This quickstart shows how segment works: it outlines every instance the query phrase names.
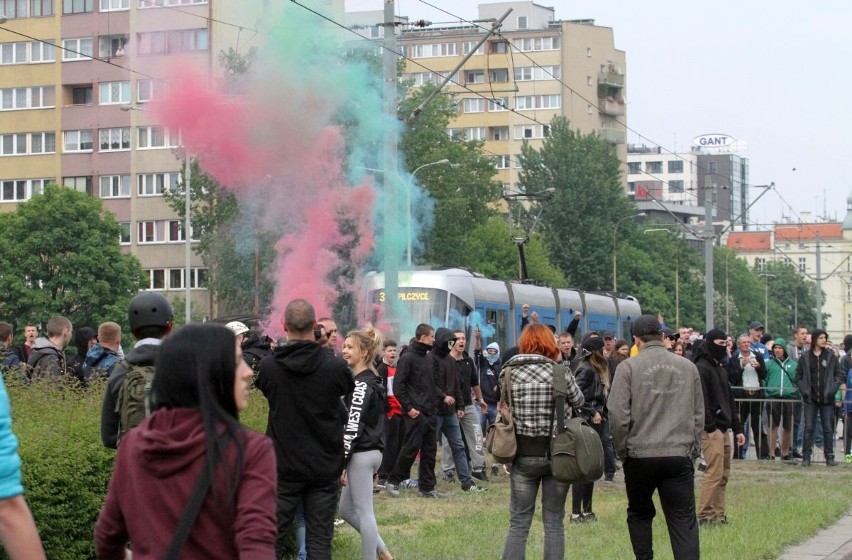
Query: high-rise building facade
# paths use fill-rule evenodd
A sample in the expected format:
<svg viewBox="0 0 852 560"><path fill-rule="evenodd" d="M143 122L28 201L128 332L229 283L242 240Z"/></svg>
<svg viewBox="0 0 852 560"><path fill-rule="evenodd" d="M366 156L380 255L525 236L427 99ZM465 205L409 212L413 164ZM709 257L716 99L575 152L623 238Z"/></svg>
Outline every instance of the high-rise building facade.
<svg viewBox="0 0 852 560"><path fill-rule="evenodd" d="M180 182L182 164L174 149L180 146L180 132L159 126L146 106L169 90L169 73L175 62L209 71L212 80L219 69L218 54L229 47L240 48L238 23L252 29L256 23L245 3L219 0L0 0L0 55L0 211L9 211L43 189L45 184L56 183L100 198L122 226L121 246L136 255L148 277L148 289L162 291L171 299L183 298L189 283L194 315L210 315L212 303L206 288L207 271L193 252L187 279L183 224L163 200L163 193Z"/></svg>

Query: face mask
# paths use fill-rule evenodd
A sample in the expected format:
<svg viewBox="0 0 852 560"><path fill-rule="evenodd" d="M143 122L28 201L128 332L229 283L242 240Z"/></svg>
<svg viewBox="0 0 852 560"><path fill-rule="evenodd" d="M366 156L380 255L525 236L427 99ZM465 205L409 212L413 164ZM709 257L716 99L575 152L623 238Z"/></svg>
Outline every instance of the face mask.
<svg viewBox="0 0 852 560"><path fill-rule="evenodd" d="M712 342L707 342L707 348L708 352L711 356L717 360L720 360L726 356L726 346L720 346Z"/></svg>
<svg viewBox="0 0 852 560"><path fill-rule="evenodd" d="M490 365L494 365L500 358L500 353L498 352L493 354L487 353L486 354L486 358L488 362Z"/></svg>

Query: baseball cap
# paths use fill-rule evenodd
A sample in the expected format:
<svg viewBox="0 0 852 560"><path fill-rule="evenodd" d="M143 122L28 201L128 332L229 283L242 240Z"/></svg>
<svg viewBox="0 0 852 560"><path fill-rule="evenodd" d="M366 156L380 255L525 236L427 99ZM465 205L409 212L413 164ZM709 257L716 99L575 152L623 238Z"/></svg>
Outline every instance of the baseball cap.
<svg viewBox="0 0 852 560"><path fill-rule="evenodd" d="M233 321L226 324L225 327L233 331L236 336L249 332L249 328L243 323L239 321Z"/></svg>
<svg viewBox="0 0 852 560"><path fill-rule="evenodd" d="M755 330L764 329L764 326L758 321L753 321L748 325L749 330Z"/></svg>
<svg viewBox="0 0 852 560"><path fill-rule="evenodd" d="M635 321L633 327L633 336L642 336L647 335L658 334L662 333L660 324L656 316L652 315L640 315Z"/></svg>

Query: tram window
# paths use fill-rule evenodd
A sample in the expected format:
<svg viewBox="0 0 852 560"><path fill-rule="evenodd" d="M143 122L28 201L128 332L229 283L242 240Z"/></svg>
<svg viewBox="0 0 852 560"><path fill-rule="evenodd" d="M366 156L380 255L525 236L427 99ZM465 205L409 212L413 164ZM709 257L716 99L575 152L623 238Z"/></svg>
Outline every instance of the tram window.
<svg viewBox="0 0 852 560"><path fill-rule="evenodd" d="M509 314L508 310L487 309L485 313L487 325L494 329L493 333L486 333L486 340L482 340L484 346L491 342L497 342L500 346L502 351L513 345L509 343Z"/></svg>
<svg viewBox="0 0 852 560"><path fill-rule="evenodd" d="M449 305L449 315L447 327L451 329L466 329L466 320L472 311L472 308L464 303L461 299L454 295L451 295Z"/></svg>

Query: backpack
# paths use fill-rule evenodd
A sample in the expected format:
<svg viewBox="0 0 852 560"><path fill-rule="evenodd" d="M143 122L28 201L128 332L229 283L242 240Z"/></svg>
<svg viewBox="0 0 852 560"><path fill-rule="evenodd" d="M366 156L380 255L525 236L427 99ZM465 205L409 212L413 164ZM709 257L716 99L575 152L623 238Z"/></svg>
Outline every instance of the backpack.
<svg viewBox="0 0 852 560"><path fill-rule="evenodd" d="M119 391L116 407L116 412L119 420L118 443L124 435L131 429L139 425L151 412L151 388L155 374L154 365L136 365L123 361L122 365L127 369L127 373Z"/></svg>
<svg viewBox="0 0 852 560"><path fill-rule="evenodd" d="M555 398L552 417L556 420L556 435L552 438L549 451L552 475L558 482L584 484L597 480L603 475L604 455L601 439L597 432L581 417L573 417L565 422L565 402L567 394L566 368L561 363L553 366L553 386Z"/></svg>

